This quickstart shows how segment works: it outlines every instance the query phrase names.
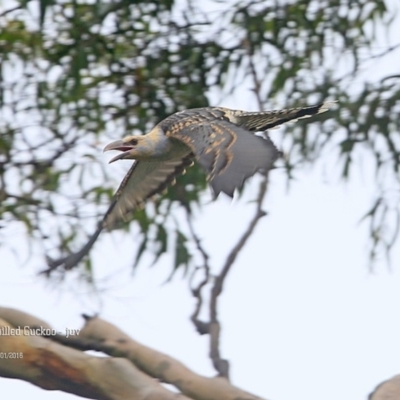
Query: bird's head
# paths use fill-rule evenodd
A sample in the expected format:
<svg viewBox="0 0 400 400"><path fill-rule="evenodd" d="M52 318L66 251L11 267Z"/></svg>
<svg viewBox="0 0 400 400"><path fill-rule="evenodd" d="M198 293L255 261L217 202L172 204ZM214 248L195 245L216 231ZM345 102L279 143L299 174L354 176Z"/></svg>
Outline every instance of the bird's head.
<svg viewBox="0 0 400 400"><path fill-rule="evenodd" d="M105 147L103 151L117 150L122 152L110 160L109 164L118 160L129 159L129 160L134 159L138 160L148 158L151 154L152 149L147 142L149 142L145 136L129 136L124 138L110 143Z"/></svg>

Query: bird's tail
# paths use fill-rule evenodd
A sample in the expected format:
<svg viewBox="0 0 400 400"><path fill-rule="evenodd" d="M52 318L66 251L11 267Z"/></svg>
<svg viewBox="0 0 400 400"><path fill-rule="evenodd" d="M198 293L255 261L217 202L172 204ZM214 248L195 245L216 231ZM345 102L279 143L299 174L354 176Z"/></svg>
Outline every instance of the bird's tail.
<svg viewBox="0 0 400 400"><path fill-rule="evenodd" d="M335 101L329 101L313 106L270 111L254 112L234 111L232 114L235 123L251 131L263 131L271 129L290 121L294 122L299 119L308 118L327 111L331 106L335 104Z"/></svg>

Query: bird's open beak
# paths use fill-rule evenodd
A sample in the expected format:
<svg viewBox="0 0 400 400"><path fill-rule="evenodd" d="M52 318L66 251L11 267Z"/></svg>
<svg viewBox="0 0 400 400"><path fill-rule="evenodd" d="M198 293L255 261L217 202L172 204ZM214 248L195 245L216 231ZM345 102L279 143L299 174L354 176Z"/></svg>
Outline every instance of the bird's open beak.
<svg viewBox="0 0 400 400"><path fill-rule="evenodd" d="M122 151L123 152L119 154L110 160L109 163L115 162L115 161L127 158L130 154L130 150L132 150L134 146L130 146L126 144L123 140L118 140L108 144L103 150L103 152L114 150Z"/></svg>

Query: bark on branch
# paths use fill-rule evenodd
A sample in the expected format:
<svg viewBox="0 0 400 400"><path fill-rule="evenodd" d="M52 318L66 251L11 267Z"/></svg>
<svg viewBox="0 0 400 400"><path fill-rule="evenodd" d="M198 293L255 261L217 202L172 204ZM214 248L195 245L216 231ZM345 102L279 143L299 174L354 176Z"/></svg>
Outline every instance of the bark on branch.
<svg viewBox="0 0 400 400"><path fill-rule="evenodd" d="M48 390L60 390L93 399L139 399L154 400L162 399L199 400L263 400L232 385L226 379L218 377L208 378L197 374L172 357L145 346L134 340L115 326L97 317L85 317L85 324L77 336L66 336L54 332L49 324L21 311L0 307L0 354L12 355L12 358L0 358L0 376L24 380ZM41 327L47 330L46 337L26 334L33 326L38 333ZM97 357L82 352L86 350L102 351L110 357ZM173 393L161 385L160 381L173 385L182 393Z"/></svg>
<svg viewBox="0 0 400 400"><path fill-rule="evenodd" d="M368 400L398 400L400 397L400 375L396 375L390 379L379 384L371 394L369 395Z"/></svg>

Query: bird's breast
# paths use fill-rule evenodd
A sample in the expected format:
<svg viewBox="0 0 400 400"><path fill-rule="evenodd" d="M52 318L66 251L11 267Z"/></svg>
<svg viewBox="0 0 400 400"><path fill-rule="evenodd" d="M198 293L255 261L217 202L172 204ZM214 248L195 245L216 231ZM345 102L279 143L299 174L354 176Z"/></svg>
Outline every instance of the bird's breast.
<svg viewBox="0 0 400 400"><path fill-rule="evenodd" d="M182 142L176 139L166 136L162 130L158 126L147 135L152 145L153 149L152 153L154 157L159 160L163 160L180 159L186 156L191 153L191 149L186 145Z"/></svg>

